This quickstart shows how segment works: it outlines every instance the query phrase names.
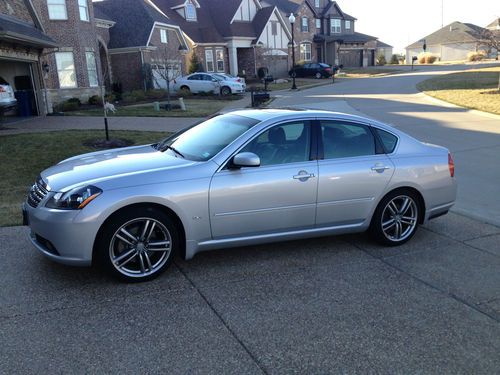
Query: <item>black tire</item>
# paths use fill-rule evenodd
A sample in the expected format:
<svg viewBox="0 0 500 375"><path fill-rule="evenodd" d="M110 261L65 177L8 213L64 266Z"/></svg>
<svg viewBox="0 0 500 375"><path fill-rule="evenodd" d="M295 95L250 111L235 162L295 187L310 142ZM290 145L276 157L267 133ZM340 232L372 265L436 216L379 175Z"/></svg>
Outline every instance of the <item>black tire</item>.
<svg viewBox="0 0 500 375"><path fill-rule="evenodd" d="M180 87L180 92L186 95L190 94L191 92L190 88L189 87L184 85Z"/></svg>
<svg viewBox="0 0 500 375"><path fill-rule="evenodd" d="M94 255L99 265L108 273L119 280L129 282L140 282L152 280L165 271L171 264L180 246L178 229L170 217L163 212L153 207L141 206L134 206L120 211L110 217L103 225L96 239ZM115 263L119 257L128 252L132 254L124 258L122 267L115 266L112 258L115 254ZM146 220L150 221L148 232L151 228L148 239L139 239L141 232L145 233L146 229L140 229L147 227ZM119 231L123 228L138 239L136 244L131 239ZM161 251L161 247L153 247L164 245L169 240L169 251ZM131 241L127 244L117 237L117 235ZM141 242L141 249L134 252L132 246L138 247ZM134 268L137 268L138 274L133 274ZM168 239L161 236L168 234ZM133 231L135 225L138 231ZM131 269L130 273L125 271Z"/></svg>
<svg viewBox="0 0 500 375"><path fill-rule="evenodd" d="M389 193L381 200L373 215L369 231L373 238L379 243L386 246L399 246L409 241L415 234L418 228L422 208L420 202L419 198L415 192L407 189L400 189ZM405 211L403 204L406 199L410 199ZM393 215L391 212L398 211Z"/></svg>
<svg viewBox="0 0 500 375"><path fill-rule="evenodd" d="M228 96L232 94L232 92L230 88L231 87L225 86L221 88L221 95L224 96Z"/></svg>

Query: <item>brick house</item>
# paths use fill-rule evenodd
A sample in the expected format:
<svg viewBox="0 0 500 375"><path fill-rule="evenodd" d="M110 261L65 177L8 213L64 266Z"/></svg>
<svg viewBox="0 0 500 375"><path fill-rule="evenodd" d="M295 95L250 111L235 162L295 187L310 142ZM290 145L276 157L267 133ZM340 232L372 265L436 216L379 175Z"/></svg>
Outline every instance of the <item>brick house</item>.
<svg viewBox="0 0 500 375"><path fill-rule="evenodd" d="M259 67L266 66L270 68L272 74L279 75L286 74L288 67L288 45L291 39L290 32L282 15L275 6L264 6L259 0L150 0L172 21L180 26L189 43L190 53L187 57L188 60L192 53L196 54L201 62L203 69L208 72L228 72L234 75L241 74L249 76L255 76Z"/></svg>
<svg viewBox="0 0 500 375"><path fill-rule="evenodd" d="M377 38L372 36L356 32L355 28L356 18L342 11L337 2L330 0L262 0L263 4L276 5L287 19L291 12L295 15L294 33L295 39L297 60L324 62L330 64L342 64L346 66L368 66L375 65L377 45Z"/></svg>
<svg viewBox="0 0 500 375"><path fill-rule="evenodd" d="M186 72L186 65L183 57L188 51L188 43L178 24L173 21L150 1L138 0L108 0L94 3L97 21L103 25L99 34L99 38L102 42L102 59L108 63L106 76L108 80L107 84L116 83L120 85L123 91L166 87L166 75L172 78Z"/></svg>

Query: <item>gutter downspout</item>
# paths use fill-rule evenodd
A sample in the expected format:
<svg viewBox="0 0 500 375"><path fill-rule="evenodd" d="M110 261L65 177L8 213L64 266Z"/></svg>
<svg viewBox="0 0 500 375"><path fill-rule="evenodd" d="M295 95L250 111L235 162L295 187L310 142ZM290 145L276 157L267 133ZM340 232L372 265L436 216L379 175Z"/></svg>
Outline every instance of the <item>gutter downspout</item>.
<svg viewBox="0 0 500 375"><path fill-rule="evenodd" d="M144 58L142 49L140 50L141 62L141 71L144 72ZM146 80L143 72L143 88L145 92L147 91Z"/></svg>

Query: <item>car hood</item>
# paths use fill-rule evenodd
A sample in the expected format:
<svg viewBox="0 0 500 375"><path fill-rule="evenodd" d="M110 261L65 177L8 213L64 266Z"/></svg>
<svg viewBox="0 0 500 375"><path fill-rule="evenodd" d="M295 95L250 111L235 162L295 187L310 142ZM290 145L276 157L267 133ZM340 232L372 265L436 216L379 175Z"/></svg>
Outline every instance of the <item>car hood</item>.
<svg viewBox="0 0 500 375"><path fill-rule="evenodd" d="M196 163L173 155L169 152L160 152L150 145L146 145L109 150L85 154L64 160L58 164L51 167L42 172L41 176L48 186L50 190L64 192L83 184L96 184L101 181L123 176L160 170L171 169L187 166Z"/></svg>

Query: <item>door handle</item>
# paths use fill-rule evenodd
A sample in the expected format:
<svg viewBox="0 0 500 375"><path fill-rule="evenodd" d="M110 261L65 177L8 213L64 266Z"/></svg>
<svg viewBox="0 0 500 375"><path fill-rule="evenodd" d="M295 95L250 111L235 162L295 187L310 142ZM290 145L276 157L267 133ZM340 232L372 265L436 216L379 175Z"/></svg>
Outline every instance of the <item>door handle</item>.
<svg viewBox="0 0 500 375"><path fill-rule="evenodd" d="M385 170L389 170L391 168L387 166L378 165L376 165L372 167L371 170L374 171L381 173L385 171Z"/></svg>
<svg viewBox="0 0 500 375"><path fill-rule="evenodd" d="M306 181L311 178L313 178L316 176L312 173L309 173L306 171L303 170L298 173L298 174L293 176L293 179L296 179L302 181Z"/></svg>

